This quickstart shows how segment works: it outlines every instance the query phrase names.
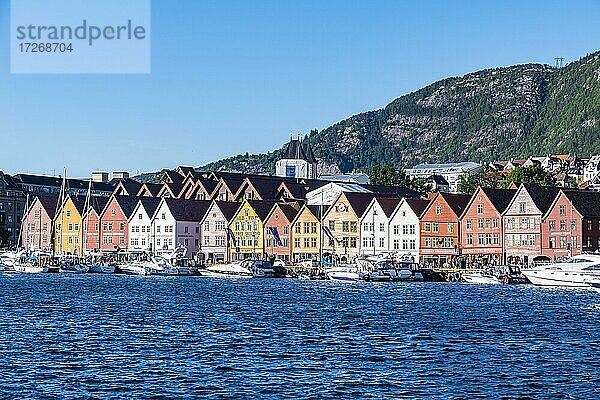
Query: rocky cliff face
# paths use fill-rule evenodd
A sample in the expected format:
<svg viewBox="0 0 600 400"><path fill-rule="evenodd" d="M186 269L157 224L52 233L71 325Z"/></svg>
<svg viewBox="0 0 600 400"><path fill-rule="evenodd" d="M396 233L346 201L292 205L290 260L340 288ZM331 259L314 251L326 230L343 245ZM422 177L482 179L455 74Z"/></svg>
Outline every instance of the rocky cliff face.
<svg viewBox="0 0 600 400"><path fill-rule="evenodd" d="M574 152L578 154L600 153L600 53L594 53L561 69L539 64L530 64L485 70L438 81L422 89L398 98L382 109L355 115L319 132L313 131L307 138L325 170L335 165L343 172L358 170L367 171L374 163L388 163L398 168L411 166L421 162L488 161L561 152ZM240 155L205 165L202 169L223 169L242 172L271 173L279 154L278 150L270 153L255 155Z"/></svg>

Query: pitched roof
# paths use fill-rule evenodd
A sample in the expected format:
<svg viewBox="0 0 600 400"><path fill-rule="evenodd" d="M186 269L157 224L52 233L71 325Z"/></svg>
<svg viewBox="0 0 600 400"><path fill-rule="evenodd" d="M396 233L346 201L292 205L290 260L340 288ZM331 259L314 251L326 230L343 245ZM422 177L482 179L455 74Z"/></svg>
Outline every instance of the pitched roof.
<svg viewBox="0 0 600 400"><path fill-rule="evenodd" d="M563 192L572 204L575 209L585 218L600 218L600 192L581 190L563 190Z"/></svg>
<svg viewBox="0 0 600 400"><path fill-rule="evenodd" d="M444 176L434 174L434 175L429 176L426 180L427 183L434 183L437 185L449 185L448 181L443 177Z"/></svg>
<svg viewBox="0 0 600 400"><path fill-rule="evenodd" d="M513 198L517 191L516 189L500 189L482 188L482 190L490 201L494 206L499 213L503 213L507 208L510 204Z"/></svg>
<svg viewBox="0 0 600 400"><path fill-rule="evenodd" d="M187 221L200 222L204 217L212 201L206 200L176 199L174 198L165 198L164 200L174 218L179 221Z"/></svg>
<svg viewBox="0 0 600 400"><path fill-rule="evenodd" d="M163 175L161 178L161 182L164 183L182 183L185 177L178 173L178 172L171 170L165 169L162 171Z"/></svg>
<svg viewBox="0 0 600 400"><path fill-rule="evenodd" d="M139 201L146 212L148 216L152 217L154 214L159 205L161 200L160 198L152 197L141 197L140 196Z"/></svg>
<svg viewBox="0 0 600 400"><path fill-rule="evenodd" d="M140 189L136 194L136 195L140 195L140 194L143 189L147 189L153 197L156 197L162 188L163 186L162 184L148 183L144 183L140 188Z"/></svg>
<svg viewBox="0 0 600 400"><path fill-rule="evenodd" d="M453 194L441 192L437 195L439 195L446 201L449 206L457 216L460 216L468 204L472 196L471 195L457 194Z"/></svg>
<svg viewBox="0 0 600 400"><path fill-rule="evenodd" d="M408 205L419 218L423 213L431 201L429 200L413 198L405 198L405 200Z"/></svg>
<svg viewBox="0 0 600 400"><path fill-rule="evenodd" d="M50 219L54 219L56 213L58 201L58 196L36 196L42 206L48 215Z"/></svg>
<svg viewBox="0 0 600 400"><path fill-rule="evenodd" d="M116 201L127 219L131 216L137 205L140 198L135 196L114 196L115 201Z"/></svg>
<svg viewBox="0 0 600 400"><path fill-rule="evenodd" d="M74 205L81 217L84 213L84 211L86 200L85 196L68 195L67 198L70 198Z"/></svg>
<svg viewBox="0 0 600 400"><path fill-rule="evenodd" d="M315 217L320 220L321 218L321 214L325 214L325 211L326 213L328 207L319 205L307 205L308 208Z"/></svg>
<svg viewBox="0 0 600 400"><path fill-rule="evenodd" d="M274 206L277 202L276 201L266 200L259 201L253 200L249 200L248 202L262 222L264 221Z"/></svg>
<svg viewBox="0 0 600 400"><path fill-rule="evenodd" d="M376 197L376 199L382 209L387 217L389 218L392 214L395 209L402 199L401 197L387 198Z"/></svg>
<svg viewBox="0 0 600 400"><path fill-rule="evenodd" d="M106 205L110 199L109 197L99 196L90 196L90 201L89 206L99 215L101 214ZM87 209L86 212L88 211Z"/></svg>
<svg viewBox="0 0 600 400"><path fill-rule="evenodd" d="M215 203L220 210L227 221L231 221L240 207L242 203L237 202L215 201Z"/></svg>
<svg viewBox="0 0 600 400"><path fill-rule="evenodd" d="M394 194L381 194L379 195L372 193L343 192L343 193L347 199L358 218L362 218L363 215L372 200L376 197L380 200L387 198L397 198L399 197ZM399 203L400 199L398 199Z"/></svg>
<svg viewBox="0 0 600 400"><path fill-rule="evenodd" d="M139 182L131 179L125 179L127 180L122 180L118 183L123 186L127 192L128 195L133 196L137 195L138 192L142 186L142 183Z"/></svg>
<svg viewBox="0 0 600 400"><path fill-rule="evenodd" d="M278 203L278 205L281 210L288 220L289 222L293 221L299 212L299 208L289 204L282 203Z"/></svg>
<svg viewBox="0 0 600 400"><path fill-rule="evenodd" d="M18 174L13 177L16 183L19 183L29 185L55 187L60 188L62 185L62 177L46 176L42 175ZM87 190L89 186L89 180L71 179L67 179L66 181L68 189ZM92 182L92 190L97 191L112 192L114 188L112 184L101 182Z"/></svg>
<svg viewBox="0 0 600 400"><path fill-rule="evenodd" d="M554 187L550 187L533 184L523 184L524 188L526 189L537 208L541 211L542 215L546 213L551 205L558 194L561 188Z"/></svg>
<svg viewBox="0 0 600 400"><path fill-rule="evenodd" d="M300 139L292 139L284 145L281 158L284 159L297 159L304 160L310 163L316 163L317 161L312 151L312 149L309 143Z"/></svg>

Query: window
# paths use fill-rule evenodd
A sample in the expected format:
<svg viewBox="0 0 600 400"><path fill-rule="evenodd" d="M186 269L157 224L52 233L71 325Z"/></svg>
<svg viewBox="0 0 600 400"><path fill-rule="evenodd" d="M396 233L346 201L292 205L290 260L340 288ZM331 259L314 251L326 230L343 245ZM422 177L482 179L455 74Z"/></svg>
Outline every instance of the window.
<svg viewBox="0 0 600 400"><path fill-rule="evenodd" d="M350 248L356 248L357 246L357 238L353 237L351 238L350 239ZM347 243L347 238L345 238L345 239Z"/></svg>
<svg viewBox="0 0 600 400"><path fill-rule="evenodd" d="M564 205L560 205L559 208L559 212L561 216L565 216L566 214L566 206Z"/></svg>
<svg viewBox="0 0 600 400"><path fill-rule="evenodd" d="M560 231L565 231L566 229L566 222L565 220L561 220L560 223Z"/></svg>
<svg viewBox="0 0 600 400"><path fill-rule="evenodd" d="M294 231L295 229L295 233L299 234L301 231L301 224L299 223L298 222L295 226Z"/></svg>
<svg viewBox="0 0 600 400"><path fill-rule="evenodd" d="M300 238L294 238L294 246L298 248L300 247Z"/></svg>
<svg viewBox="0 0 600 400"><path fill-rule="evenodd" d="M184 233L188 234L189 232L189 228L190 227L186 226L184 228Z"/></svg>
<svg viewBox="0 0 600 400"><path fill-rule="evenodd" d="M381 248L385 247L385 238L379 238L379 247Z"/></svg>
<svg viewBox="0 0 600 400"><path fill-rule="evenodd" d="M156 233L161 233L161 226L156 226Z"/></svg>
<svg viewBox="0 0 600 400"><path fill-rule="evenodd" d="M305 248L309 248L310 244L310 239L308 238L304 238L303 243Z"/></svg>
<svg viewBox="0 0 600 400"><path fill-rule="evenodd" d="M121 222L119 227L120 229L120 231L124 231L125 225L125 223L123 222Z"/></svg>
<svg viewBox="0 0 600 400"><path fill-rule="evenodd" d="M380 223L379 226L379 231L381 232L385 232L385 225L384 223Z"/></svg>
<svg viewBox="0 0 600 400"><path fill-rule="evenodd" d="M113 225L113 224L109 222L108 226L108 230L111 231L112 231Z"/></svg>
<svg viewBox="0 0 600 400"><path fill-rule="evenodd" d="M283 229L283 234L288 234L288 226L284 226Z"/></svg>
<svg viewBox="0 0 600 400"><path fill-rule="evenodd" d="M412 235L414 235L416 231L415 225L413 224L412 223L409 227L409 233Z"/></svg>
<svg viewBox="0 0 600 400"><path fill-rule="evenodd" d="M195 229L195 233L198 234L199 232L199 226L196 226Z"/></svg>
<svg viewBox="0 0 600 400"><path fill-rule="evenodd" d="M549 249L553 249L556 248L556 238L554 237L550 237L549 240Z"/></svg>
<svg viewBox="0 0 600 400"><path fill-rule="evenodd" d="M399 250L399 241L398 239L394 239L393 242L393 249L395 250Z"/></svg>
<svg viewBox="0 0 600 400"><path fill-rule="evenodd" d="M483 204L477 204L477 214L483 214Z"/></svg>
<svg viewBox="0 0 600 400"><path fill-rule="evenodd" d="M433 232L439 232L439 223L437 222L433 222L432 224L432 228Z"/></svg>
<svg viewBox="0 0 600 400"><path fill-rule="evenodd" d="M342 232L349 232L349 222L347 221L343 221L342 224Z"/></svg>
<svg viewBox="0 0 600 400"><path fill-rule="evenodd" d="M484 220L482 219L478 219L478 229L483 229L484 225Z"/></svg>
<svg viewBox="0 0 600 400"><path fill-rule="evenodd" d="M448 223L447 225L447 229L448 233L454 233L454 224L452 223Z"/></svg>
<svg viewBox="0 0 600 400"><path fill-rule="evenodd" d="M123 245L125 241L124 238L125 237L120 237L120 239L119 243L122 245Z"/></svg>
<svg viewBox="0 0 600 400"><path fill-rule="evenodd" d="M140 214L138 214L138 219L141 219L139 220L143 219L143 216L140 212Z"/></svg>
<svg viewBox="0 0 600 400"><path fill-rule="evenodd" d="M437 207L436 205L436 215L441 215L442 213L442 208L439 204Z"/></svg>
<svg viewBox="0 0 600 400"><path fill-rule="evenodd" d="M519 205L519 213L524 214L522 213L526 213L526 203L524 202L520 202Z"/></svg>
<svg viewBox="0 0 600 400"><path fill-rule="evenodd" d="M73 225L74 224L70 223L68 225L68 231L72 231L73 229Z"/></svg>
<svg viewBox="0 0 600 400"><path fill-rule="evenodd" d="M303 233L306 234L310 233L310 226L309 222L304 222L303 225Z"/></svg>
<svg viewBox="0 0 600 400"><path fill-rule="evenodd" d="M330 231L335 231L335 220L330 220L329 223L329 227Z"/></svg>
<svg viewBox="0 0 600 400"><path fill-rule="evenodd" d="M424 225L424 231L427 232L431 232L431 226L430 222L425 222Z"/></svg>
<svg viewBox="0 0 600 400"><path fill-rule="evenodd" d="M416 248L416 240L414 239L410 239L409 242L410 246L410 250L415 250Z"/></svg>
<svg viewBox="0 0 600 400"><path fill-rule="evenodd" d="M549 228L549 231L555 231L556 229L556 221L554 220L550 220L548 224Z"/></svg>
<svg viewBox="0 0 600 400"><path fill-rule="evenodd" d="M472 245L473 243L473 234L468 234L467 233L466 238L467 245Z"/></svg>
<svg viewBox="0 0 600 400"><path fill-rule="evenodd" d="M402 249L404 250L408 250L408 241L407 239L403 239L402 244Z"/></svg>
<svg viewBox="0 0 600 400"><path fill-rule="evenodd" d="M394 225L393 228L393 233L394 235L398 235L399 233L399 225Z"/></svg>
<svg viewBox="0 0 600 400"><path fill-rule="evenodd" d="M472 220L466 220L466 229L468 230L472 230L473 225Z"/></svg>
<svg viewBox="0 0 600 400"><path fill-rule="evenodd" d="M311 222L311 233L316 234L317 232L317 223L315 222ZM287 227L284 228L284 233L287 233Z"/></svg>
<svg viewBox="0 0 600 400"><path fill-rule="evenodd" d="M491 227L491 220L489 219L485 219L485 227L486 229L490 229Z"/></svg>
<svg viewBox="0 0 600 400"><path fill-rule="evenodd" d="M561 236L560 239L560 247L561 249L565 249L567 246L566 236Z"/></svg>
<svg viewBox="0 0 600 400"><path fill-rule="evenodd" d="M311 246L312 248L316 248L317 246L317 239L315 238L311 238ZM287 239L284 240L284 244L287 248Z"/></svg>
<svg viewBox="0 0 600 400"><path fill-rule="evenodd" d="M427 248L431 248L432 246L431 247L432 242L431 244L431 239L430 237L426 237L425 240L425 247Z"/></svg>
<svg viewBox="0 0 600 400"><path fill-rule="evenodd" d="M570 229L572 230L576 230L576 220L571 220Z"/></svg>
<svg viewBox="0 0 600 400"><path fill-rule="evenodd" d="M592 220L588 220L587 223L587 228L590 232L593 229L592 224Z"/></svg>
<svg viewBox="0 0 600 400"><path fill-rule="evenodd" d="M161 219L165 220L166 218L166 213L162 213L161 215Z"/></svg>
<svg viewBox="0 0 600 400"><path fill-rule="evenodd" d="M407 235L408 233L408 225L403 225L402 228L403 235Z"/></svg>
<svg viewBox="0 0 600 400"><path fill-rule="evenodd" d="M66 213L65 211L66 218L70 218L71 214L71 211L70 210L66 210Z"/></svg>
<svg viewBox="0 0 600 400"><path fill-rule="evenodd" d="M204 230L209 231L210 229L210 221L206 221L204 224Z"/></svg>

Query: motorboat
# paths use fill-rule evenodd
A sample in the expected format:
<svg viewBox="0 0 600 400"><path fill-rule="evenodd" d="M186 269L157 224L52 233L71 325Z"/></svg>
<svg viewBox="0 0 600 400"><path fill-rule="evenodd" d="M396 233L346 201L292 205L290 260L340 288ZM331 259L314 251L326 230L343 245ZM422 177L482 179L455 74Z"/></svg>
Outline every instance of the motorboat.
<svg viewBox="0 0 600 400"><path fill-rule="evenodd" d="M462 280L466 283L473 284L501 284L497 276L493 274L486 271L480 270L482 271L475 271L467 273L463 273L461 276Z"/></svg>
<svg viewBox="0 0 600 400"><path fill-rule="evenodd" d="M329 280L348 281L358 281L362 280L362 276L359 272L358 268L354 266L340 266L334 267L326 270L326 275Z"/></svg>
<svg viewBox="0 0 600 400"><path fill-rule="evenodd" d="M528 269L523 269L522 274L533 284L539 286L570 287L589 287L588 282L600 279L600 255L596 254L581 254L567 259L567 260L547 265L538 266Z"/></svg>
<svg viewBox="0 0 600 400"><path fill-rule="evenodd" d="M251 260L242 260L240 261L236 261L226 264L218 264L199 269L198 272L201 276L219 278L253 278L254 274L251 268Z"/></svg>
<svg viewBox="0 0 600 400"><path fill-rule="evenodd" d="M130 275L139 275L143 276L148 275L145 265L141 262L131 262L129 263L120 264L119 263L118 268L123 274Z"/></svg>
<svg viewBox="0 0 600 400"><path fill-rule="evenodd" d="M66 273L71 273L80 274L89 272L90 267L83 262L83 260L73 256L65 256L60 262L60 271Z"/></svg>
<svg viewBox="0 0 600 400"><path fill-rule="evenodd" d="M0 254L0 271L7 272L16 272L15 265L18 263L22 256L27 253L23 250L19 251L15 251L7 252Z"/></svg>

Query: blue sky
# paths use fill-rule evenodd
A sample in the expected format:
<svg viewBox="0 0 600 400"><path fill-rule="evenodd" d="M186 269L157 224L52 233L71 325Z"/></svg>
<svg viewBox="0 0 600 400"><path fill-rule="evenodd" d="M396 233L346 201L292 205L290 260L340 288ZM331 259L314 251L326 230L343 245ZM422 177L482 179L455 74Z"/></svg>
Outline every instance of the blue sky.
<svg viewBox="0 0 600 400"><path fill-rule="evenodd" d="M0 66L0 170L7 172L59 173L66 165L70 176L85 177L95 170L153 171L182 164L197 166L229 155L267 151L282 146L292 132L306 133L313 128L320 129L356 113L382 107L395 98L444 77L461 75L478 69L531 62L552 63L556 55L572 61L600 48L600 1L442 1L312 0L249 1L152 0L152 73L148 75L11 75L9 51L10 1L0 0Z"/></svg>

